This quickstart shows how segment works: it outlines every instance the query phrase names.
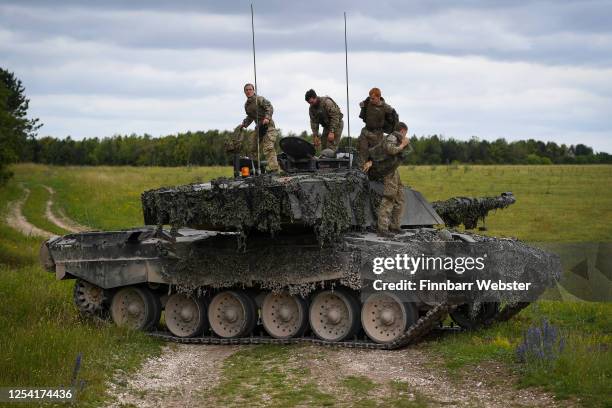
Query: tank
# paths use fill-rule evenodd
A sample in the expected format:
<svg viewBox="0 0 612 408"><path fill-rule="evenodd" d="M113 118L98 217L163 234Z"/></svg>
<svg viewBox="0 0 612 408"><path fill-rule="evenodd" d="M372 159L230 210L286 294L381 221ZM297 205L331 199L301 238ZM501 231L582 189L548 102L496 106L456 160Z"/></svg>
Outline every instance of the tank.
<svg viewBox="0 0 612 408"><path fill-rule="evenodd" d="M470 229L491 210L504 207L516 201L511 193L477 199L458 197L432 205L420 193L406 186L404 192L406 205L402 217L402 232L390 238L379 237L374 231L383 186L351 166L352 154L342 152L335 157L315 157L314 146L300 138L288 137L280 140L282 174L268 174L258 171L265 167L246 157L234 156L235 178L152 190L141 194L145 227L118 231L96 231L71 234L46 240L41 247L41 263L59 279L75 279L74 302L81 314L112 319L116 324L150 332L154 336L172 341L210 344L309 343L363 348L396 349L416 341L438 327L448 314L461 328L472 329L512 317L559 279L560 265L558 257L514 239L500 239L449 228L461 224ZM479 279L491 284L483 289L466 285ZM531 286L527 291L518 287L527 281ZM163 312L165 327L159 323Z"/></svg>

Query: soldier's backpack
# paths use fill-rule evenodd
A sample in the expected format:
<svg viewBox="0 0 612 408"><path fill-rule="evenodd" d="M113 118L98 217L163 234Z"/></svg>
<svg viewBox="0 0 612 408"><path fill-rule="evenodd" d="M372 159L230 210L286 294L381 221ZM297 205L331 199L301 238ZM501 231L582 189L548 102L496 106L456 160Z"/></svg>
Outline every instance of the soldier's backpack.
<svg viewBox="0 0 612 408"><path fill-rule="evenodd" d="M384 132L389 134L396 130L398 130L399 121L399 117L395 109L393 107L390 113L386 114L383 129Z"/></svg>
<svg viewBox="0 0 612 408"><path fill-rule="evenodd" d="M399 121L399 117L397 113L393 107L391 112L386 114L383 127L383 132L389 134L398 129ZM367 107L369 103L370 97L368 97L360 103L360 112L359 116L365 123L367 116ZM384 102L384 98L380 99Z"/></svg>

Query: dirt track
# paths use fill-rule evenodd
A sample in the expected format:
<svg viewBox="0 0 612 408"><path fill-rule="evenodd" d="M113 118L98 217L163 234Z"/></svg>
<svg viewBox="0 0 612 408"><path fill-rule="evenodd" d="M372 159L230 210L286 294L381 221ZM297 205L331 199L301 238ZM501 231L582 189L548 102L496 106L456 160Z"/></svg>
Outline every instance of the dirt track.
<svg viewBox="0 0 612 408"><path fill-rule="evenodd" d="M22 187L24 191L24 195L21 199L12 202L8 204L9 209L6 217L6 221L9 226L27 236L37 236L45 238L49 238L54 235L50 232L46 231L35 226L29 222L22 213L21 208L29 196L30 190L24 187Z"/></svg>
<svg viewBox="0 0 612 408"><path fill-rule="evenodd" d="M45 217L51 222L57 226L67 231L72 232L82 232L91 229L84 226L69 218L65 215L61 209L59 210L57 215L53 213L52 209L54 201L53 200L55 192L51 187L47 186L42 186L47 190L49 194L49 198L46 204L46 208Z"/></svg>
<svg viewBox="0 0 612 408"><path fill-rule="evenodd" d="M459 378L450 376L445 370L435 363L437 358L417 347L394 351L379 351L344 349L320 349L314 346L295 347L293 364L308 368L311 379L316 382L320 390L334 395L338 394L339 381L348 376L358 376L367 377L377 384L381 384L370 398L381 401L386 395L376 395L385 392L384 384L394 381L406 382L406 394L419 393L427 398L428 406L461 407L530 407L535 406L558 407L573 406L570 402L557 401L549 394L533 389L517 390L515 384L516 378L499 364L487 363L465 370ZM221 369L223 361L232 354L248 346L217 346L171 344L165 347L161 356L147 361L138 372L129 376L119 372L110 388L109 394L113 400L109 407L133 406L145 408L161 406L166 407L184 407L199 406L204 402L201 397L205 391L213 389L223 374ZM338 406L350 406L350 401L338 400Z"/></svg>
<svg viewBox="0 0 612 408"><path fill-rule="evenodd" d="M40 228L30 223L23 214L22 209L30 194L30 190L22 185L24 193L22 198L8 204L8 209L6 217L6 223L12 228L27 236L37 236L45 238L49 238L55 234ZM46 205L45 217L52 223L60 228L70 232L81 232L91 229L82 225L67 217L60 209L57 215L53 213L52 208L54 203L53 199L55 192L51 187L43 186L49 193L49 198Z"/></svg>
<svg viewBox="0 0 612 408"><path fill-rule="evenodd" d="M198 401L198 392L207 390L215 386L219 380L223 361L238 350L240 346L218 346L169 344L164 348L161 356L147 360L138 372L132 375L128 376L121 372L116 375L113 383L109 383L109 394L113 400L108 407L121 407L126 405L145 408L154 407L194 407L201 406L202 400Z"/></svg>

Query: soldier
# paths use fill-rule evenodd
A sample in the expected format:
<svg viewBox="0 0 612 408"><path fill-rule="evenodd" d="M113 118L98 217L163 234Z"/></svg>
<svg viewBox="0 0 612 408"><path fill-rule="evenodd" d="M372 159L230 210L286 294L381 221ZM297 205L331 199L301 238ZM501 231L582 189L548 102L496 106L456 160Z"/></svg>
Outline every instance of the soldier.
<svg viewBox="0 0 612 408"><path fill-rule="evenodd" d="M316 148L322 145L322 150L329 148L334 152L337 150L342 134L343 128L343 115L340 109L333 99L328 96L317 97L315 90L311 89L306 92L305 97L306 102L310 105L309 110L310 122L313 135L313 142ZM323 128L322 141L318 134L320 124Z"/></svg>
<svg viewBox="0 0 612 408"><path fill-rule="evenodd" d="M369 97L360 103L361 112L359 116L365 122L365 126L362 130L358 139L359 153L359 165L362 166L369 160L368 152L371 147L380 144L385 133L390 133L394 131L399 121L398 116L394 109L386 103L379 88L372 88L369 93Z"/></svg>
<svg viewBox="0 0 612 408"><path fill-rule="evenodd" d="M405 123L399 122L398 126L399 130L385 136L380 144L370 149L369 154L370 159L364 165L364 171L368 172L370 178L376 180L382 180L384 184L383 196L378 211L378 222L377 229L378 235L387 237L395 233L401 232L400 225L404 204L404 192L398 169L403 157L402 153L409 144L409 140L407 136L408 128Z"/></svg>
<svg viewBox="0 0 612 408"><path fill-rule="evenodd" d="M262 146L262 150L266 158L269 170L274 172L279 170L275 146L275 142L277 134L274 122L272 119L273 107L271 103L264 97L255 95L255 90L252 84L248 83L244 85L244 92L247 98L245 105L245 110L247 115L239 126L245 129L255 120L255 126L256 134L260 141Z"/></svg>

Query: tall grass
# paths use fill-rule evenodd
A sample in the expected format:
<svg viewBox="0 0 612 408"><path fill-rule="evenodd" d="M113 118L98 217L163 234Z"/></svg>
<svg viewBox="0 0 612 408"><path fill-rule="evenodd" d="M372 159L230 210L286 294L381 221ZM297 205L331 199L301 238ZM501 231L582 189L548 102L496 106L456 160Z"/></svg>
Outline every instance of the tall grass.
<svg viewBox="0 0 612 408"><path fill-rule="evenodd" d="M79 406L97 406L104 397L105 385L117 367L128 370L137 366L145 357L159 352L160 344L143 334L119 329L109 324L95 325L89 322L81 321L72 303L72 281L56 281L54 275L43 270L38 264L38 250L42 239L34 237L25 237L5 225L7 203L22 197L22 193L15 180L0 189L0 303L0 386L41 387L53 387L70 384L77 355L82 354L82 363L79 378L85 386L78 396ZM34 196L35 202L40 200Z"/></svg>
<svg viewBox="0 0 612 408"><path fill-rule="evenodd" d="M424 166L400 167L400 174L404 185L409 185L422 193L430 201L447 199L453 196L474 196L497 195L503 192L512 191L518 200L515 204L487 218L486 223L489 230L486 234L517 237L523 240L534 241L577 242L582 241L591 242L612 241L612 197L610 180L612 180L612 166L607 165L587 166L501 166L467 166L459 168L452 166L438 166L434 169Z"/></svg>

